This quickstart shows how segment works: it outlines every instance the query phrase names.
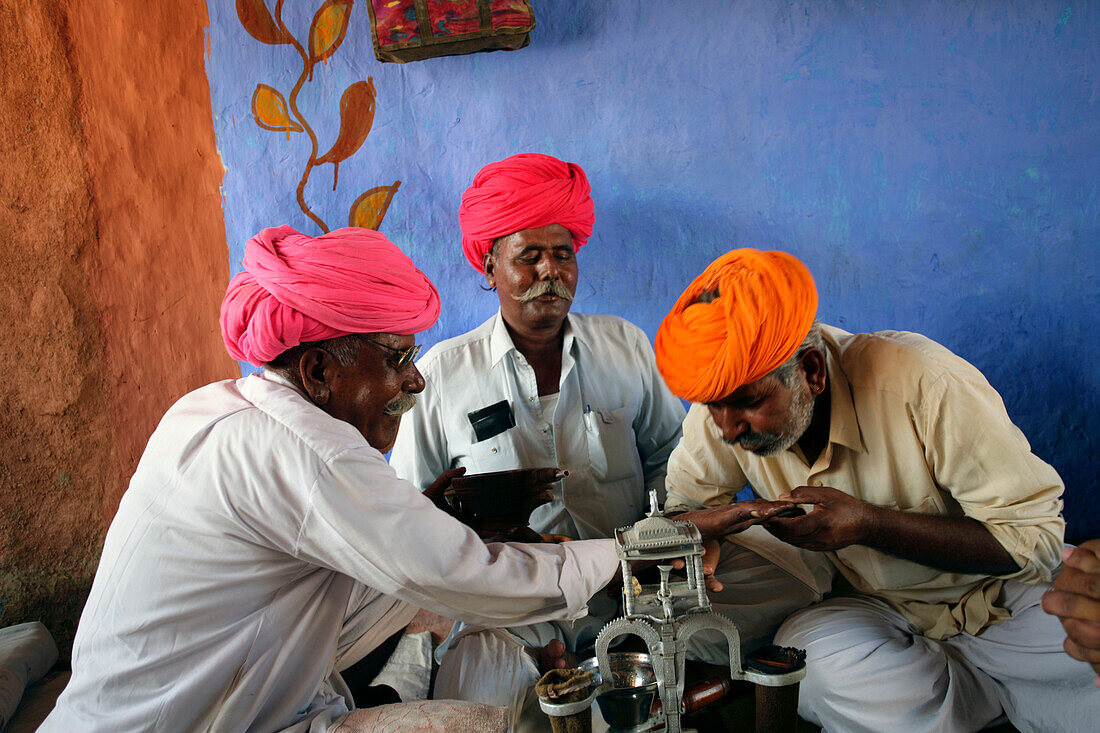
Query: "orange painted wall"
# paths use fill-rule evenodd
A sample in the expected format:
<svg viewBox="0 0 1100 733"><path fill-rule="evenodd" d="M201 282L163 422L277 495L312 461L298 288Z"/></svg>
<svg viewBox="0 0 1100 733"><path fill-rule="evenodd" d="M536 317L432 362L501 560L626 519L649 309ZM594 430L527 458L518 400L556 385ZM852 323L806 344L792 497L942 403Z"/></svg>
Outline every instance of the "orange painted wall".
<svg viewBox="0 0 1100 733"><path fill-rule="evenodd" d="M207 382L240 374L220 343L216 316L229 271L219 188L223 171L214 143L208 87L203 64L206 5L200 0L150 4L147 0L0 0L0 79L6 102L0 108L0 229L6 241L0 249L0 370L0 406L7 428L0 432L0 617L0 625L41 618L62 644L64 656L92 577L103 535L148 437L166 408L179 396Z"/></svg>

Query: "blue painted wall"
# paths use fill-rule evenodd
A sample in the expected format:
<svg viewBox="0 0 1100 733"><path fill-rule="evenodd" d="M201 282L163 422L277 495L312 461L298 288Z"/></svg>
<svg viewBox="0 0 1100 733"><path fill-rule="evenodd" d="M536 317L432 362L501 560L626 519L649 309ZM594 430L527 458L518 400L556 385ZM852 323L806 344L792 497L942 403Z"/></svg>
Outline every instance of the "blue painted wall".
<svg viewBox="0 0 1100 733"><path fill-rule="evenodd" d="M786 249L806 261L819 283L822 320L851 330L902 329L924 333L948 346L984 371L1039 455L1056 466L1067 483L1066 510L1071 538L1100 534L1100 499L1094 485L1100 470L1100 339L1100 3L1026 0L915 2L732 2L654 3L643 0L537 2L538 26L528 49L395 65L374 60L368 18L364 3L356 2L344 44L303 90L300 103L326 149L338 130L337 99L349 84L371 76L378 91L374 129L359 152L344 163L334 192L330 165L313 173L305 197L334 228L345 224L352 200L370 187L404 181L381 228L439 285L445 313L422 340L429 344L469 329L494 312L496 300L460 255L457 210L461 193L481 165L517 152L542 151L582 164L592 180L597 216L594 237L581 254L577 310L623 314L652 334L684 285L718 254L737 246ZM249 103L257 82L289 91L302 65L291 48L263 46L242 30L231 1L210 2L208 68L219 152L227 169L223 190L230 263L237 268L245 240L261 227L283 223L317 234L295 203L294 190L309 149L306 137L262 130L253 123ZM290 30L304 39L318 1L287 3Z"/></svg>

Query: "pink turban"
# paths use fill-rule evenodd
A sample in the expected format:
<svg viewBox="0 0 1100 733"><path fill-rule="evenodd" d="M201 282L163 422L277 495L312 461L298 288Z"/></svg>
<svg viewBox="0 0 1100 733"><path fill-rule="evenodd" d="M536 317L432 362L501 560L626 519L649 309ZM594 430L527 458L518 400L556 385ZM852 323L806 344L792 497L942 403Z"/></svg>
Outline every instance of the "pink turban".
<svg viewBox="0 0 1100 733"><path fill-rule="evenodd" d="M584 171L578 166L547 155L526 152L483 167L464 194L459 212L463 252L474 268L483 273L484 255L489 252L495 239L523 230L558 224L569 230L573 239L574 253L586 243L591 234L594 221L594 206L590 194L590 186Z"/></svg>
<svg viewBox="0 0 1100 733"><path fill-rule="evenodd" d="M440 311L439 295L429 279L385 236L373 230L349 227L317 237L304 236L288 226L265 229L247 242L243 261L244 271L231 279L221 309L221 330L228 352L233 358L261 366L298 344L355 333L391 333L405 335L421 332L435 323Z"/></svg>

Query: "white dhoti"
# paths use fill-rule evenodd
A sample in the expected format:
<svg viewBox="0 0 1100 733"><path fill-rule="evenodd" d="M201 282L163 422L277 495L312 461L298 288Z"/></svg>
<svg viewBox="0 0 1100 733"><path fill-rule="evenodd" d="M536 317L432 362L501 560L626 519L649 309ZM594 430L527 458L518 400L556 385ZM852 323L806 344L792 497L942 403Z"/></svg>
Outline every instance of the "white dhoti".
<svg viewBox="0 0 1100 733"><path fill-rule="evenodd" d="M1080 733L1095 730L1100 716L1100 693L1092 685L1094 674L1088 665L1069 658L1062 649L1064 633L1058 620L1042 611L1038 602L1049 586L1006 581L1002 604L1013 614L1009 620L985 629L979 636L960 634L945 640L932 640L921 635L898 613L878 599L863 596L830 599L791 616L776 633L776 643L807 650L807 674L800 687L798 715L828 731L850 733L891 731L956 733L980 730L1004 715L1020 731Z"/></svg>
<svg viewBox="0 0 1100 733"><path fill-rule="evenodd" d="M780 624L791 614L821 600L831 586L833 567L821 554L801 550L778 540L761 528L753 527L720 543L720 559L713 576L725 586L722 591L708 593L714 611L727 617L738 626L743 656L771 642ZM688 642L686 653L688 659L724 666L729 664L728 647L722 634L709 630L696 633ZM740 544L742 540L751 544L751 550Z"/></svg>

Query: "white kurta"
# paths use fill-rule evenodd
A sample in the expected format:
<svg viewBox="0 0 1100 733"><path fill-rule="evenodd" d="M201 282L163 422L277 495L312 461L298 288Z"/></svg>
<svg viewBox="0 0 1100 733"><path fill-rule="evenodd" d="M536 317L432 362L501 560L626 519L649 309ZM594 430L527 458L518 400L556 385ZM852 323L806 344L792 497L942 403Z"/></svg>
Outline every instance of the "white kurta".
<svg viewBox="0 0 1100 733"><path fill-rule="evenodd" d="M436 345L417 364L428 383L416 407L404 417L390 460L398 474L424 489L445 469L464 465L470 473L548 466L566 467L571 473L553 493L554 501L535 510L529 523L537 531L584 539L611 537L615 529L638 521L648 508L648 489L657 489L663 498L667 459L681 436L680 425L686 413L681 403L669 392L656 369L652 347L641 329L616 316L569 314L566 324L558 400L552 412L542 409L533 368L514 345L499 313L472 331ZM468 414L501 401L508 401L516 426L478 441Z"/></svg>
<svg viewBox="0 0 1100 733"><path fill-rule="evenodd" d="M561 546L484 544L474 533L433 506L417 488L397 478L384 459L350 424L332 418L271 374L255 376L212 384L184 397L170 409L153 434L110 529L74 644L73 677L41 731L264 731L320 729L348 707L332 674L337 651L352 644L342 628L392 627L396 599L470 621L494 626L582 616L588 598L614 575L618 564L611 541L581 542ZM360 655L376 642L367 638L356 645Z"/></svg>

